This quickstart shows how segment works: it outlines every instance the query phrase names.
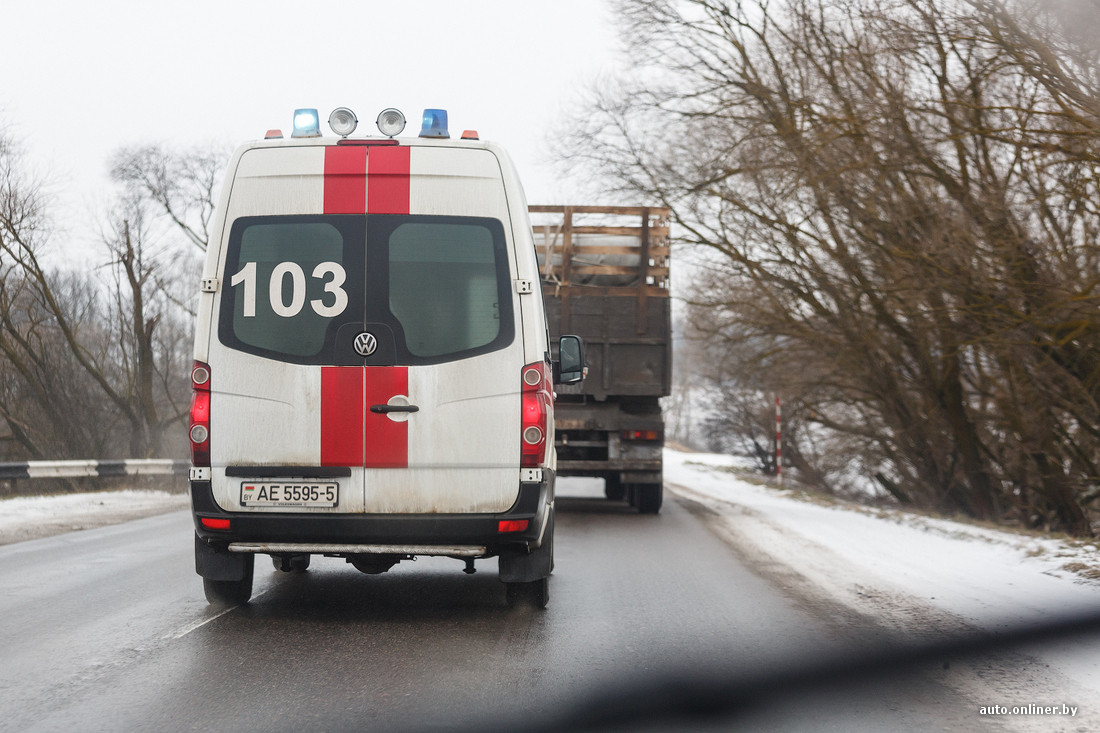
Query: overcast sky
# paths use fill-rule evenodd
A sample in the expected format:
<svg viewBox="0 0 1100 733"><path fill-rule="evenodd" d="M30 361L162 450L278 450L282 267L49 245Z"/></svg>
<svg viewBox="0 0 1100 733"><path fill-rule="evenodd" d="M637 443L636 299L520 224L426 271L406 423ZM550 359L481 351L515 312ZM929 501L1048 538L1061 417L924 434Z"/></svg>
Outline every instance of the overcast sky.
<svg viewBox="0 0 1100 733"><path fill-rule="evenodd" d="M107 160L121 146L154 142L185 147L220 143L231 147L275 127L287 133L295 107L318 107L323 120L335 106L348 106L358 114L361 133L374 134L377 112L393 105L410 120L404 134L416 135L423 107L447 108L454 137L469 127L506 146L517 162L530 202L576 202L569 194L576 183L561 179L544 161L551 155L550 131L560 124L582 88L623 64L615 22L607 0L495 0L384 2L373 0L317 2L194 0L184 3L163 3L146 0L12 0L0 12L5 37L0 45L0 125L21 142L32 167L53 177L63 220L87 219L106 198Z"/></svg>

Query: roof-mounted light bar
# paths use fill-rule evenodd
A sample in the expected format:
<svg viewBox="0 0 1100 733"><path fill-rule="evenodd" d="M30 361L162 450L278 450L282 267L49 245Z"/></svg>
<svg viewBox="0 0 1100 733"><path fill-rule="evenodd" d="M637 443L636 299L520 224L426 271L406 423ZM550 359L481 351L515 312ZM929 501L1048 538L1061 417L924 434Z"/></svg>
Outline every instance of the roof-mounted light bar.
<svg viewBox="0 0 1100 733"><path fill-rule="evenodd" d="M321 137L320 120L317 108L299 108L294 111L291 138L306 138ZM429 108L423 111L422 126L419 136L423 138L433 138L450 139L447 109ZM338 107L332 111L328 119L329 126L336 135L346 138L357 129L358 119L354 112L346 107ZM377 117L376 124L382 135L392 138L400 134L406 127L406 118L402 112L394 108L385 108ZM478 133L472 129L463 132L463 139L479 139ZM267 131L266 139L279 139L282 133L275 129Z"/></svg>

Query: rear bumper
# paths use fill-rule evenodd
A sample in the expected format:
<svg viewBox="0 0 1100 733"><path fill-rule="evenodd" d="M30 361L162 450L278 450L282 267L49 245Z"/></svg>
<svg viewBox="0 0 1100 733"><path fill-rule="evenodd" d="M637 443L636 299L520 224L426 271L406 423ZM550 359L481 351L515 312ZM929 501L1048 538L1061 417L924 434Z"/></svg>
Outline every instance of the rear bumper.
<svg viewBox="0 0 1100 733"><path fill-rule="evenodd" d="M484 556L494 555L505 549L538 547L549 506L553 504L554 472L544 468L541 483L520 483L517 502L505 512L470 514L427 514L405 515L227 512L215 503L209 481L192 481L190 485L193 518L198 538L212 548L222 551L232 548L236 552L266 552L266 549L243 549L247 545L269 547L284 545L310 546L313 553L354 554L349 548L386 548L407 547L422 550L406 554L465 554L446 552L447 548L484 548ZM525 531L500 533L500 520L529 520ZM202 524L203 519L229 520L229 530L212 530Z"/></svg>
<svg viewBox="0 0 1100 733"><path fill-rule="evenodd" d="M661 458L646 460L625 459L603 460L558 460L558 473L567 476L584 476L597 475L603 472L618 472L622 471L651 472L660 475L663 463Z"/></svg>

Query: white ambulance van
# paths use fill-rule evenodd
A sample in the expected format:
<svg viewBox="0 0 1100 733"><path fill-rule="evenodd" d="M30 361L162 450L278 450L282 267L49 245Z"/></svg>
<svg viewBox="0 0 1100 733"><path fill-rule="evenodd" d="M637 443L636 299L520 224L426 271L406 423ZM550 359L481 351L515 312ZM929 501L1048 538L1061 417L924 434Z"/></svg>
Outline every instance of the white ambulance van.
<svg viewBox="0 0 1100 733"><path fill-rule="evenodd" d="M239 604L250 599L256 554L269 555L278 571L304 571L313 555L344 558L360 571L377 574L418 555L461 559L470 573L475 560L496 556L507 600L545 606L553 560L554 497L553 384L583 378L583 346L576 337L563 336L553 363L532 235L520 179L504 151L467 130L457 141L448 135L445 110L426 110L420 137L399 137L405 117L391 108L378 116L379 137L354 137L355 114L341 107L328 119L335 136L322 136L316 110L298 110L290 138L271 130L266 139L241 146L230 162L203 273L194 352L190 487L195 527L196 568L210 603Z"/></svg>

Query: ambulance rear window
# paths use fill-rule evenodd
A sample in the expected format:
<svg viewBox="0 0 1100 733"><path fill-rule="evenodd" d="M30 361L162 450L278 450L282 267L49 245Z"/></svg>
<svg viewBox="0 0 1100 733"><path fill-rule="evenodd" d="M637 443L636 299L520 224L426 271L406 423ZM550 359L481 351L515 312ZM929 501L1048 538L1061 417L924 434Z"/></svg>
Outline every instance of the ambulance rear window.
<svg viewBox="0 0 1100 733"><path fill-rule="evenodd" d="M512 342L515 334L507 250L503 226L499 220L472 217L351 214L341 215L244 217L234 221L228 243L218 329L220 341L231 348L279 360L307 364L432 364L496 350ZM377 351L364 358L354 350L355 337L366 330L378 340Z"/></svg>
<svg viewBox="0 0 1100 733"><path fill-rule="evenodd" d="M308 356L317 354L323 349L328 321L344 312L348 304L345 287L347 278L343 262L343 236L337 228L326 222L255 223L245 228L241 234L238 252L238 264L230 278L230 287L236 291L233 306L233 332L242 343L291 356Z"/></svg>
<svg viewBox="0 0 1100 733"><path fill-rule="evenodd" d="M493 238L488 228L474 224L410 222L401 224L389 235L388 250L390 310L401 325L407 350L415 356L428 357L477 349L493 342L500 333L499 296Z"/></svg>

